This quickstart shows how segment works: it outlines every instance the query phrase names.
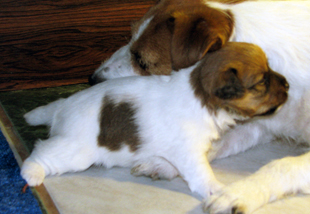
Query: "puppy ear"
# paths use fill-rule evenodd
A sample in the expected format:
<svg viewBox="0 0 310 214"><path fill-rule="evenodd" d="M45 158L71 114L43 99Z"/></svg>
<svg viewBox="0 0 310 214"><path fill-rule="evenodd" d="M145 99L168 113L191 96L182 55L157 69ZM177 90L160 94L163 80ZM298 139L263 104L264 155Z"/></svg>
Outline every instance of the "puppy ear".
<svg viewBox="0 0 310 214"><path fill-rule="evenodd" d="M215 90L214 95L219 98L222 99L229 99L238 98L243 96L245 92L245 88L242 85L240 81L237 76L237 70L233 68L229 68L229 69L224 72L223 71L220 75L219 82L220 87Z"/></svg>
<svg viewBox="0 0 310 214"><path fill-rule="evenodd" d="M207 52L211 51L215 51L221 48L228 40L231 32L230 26L228 32L226 32L227 27L225 21L221 20L221 21L216 20L218 17L216 16L212 18L215 19L216 21L205 18L206 14L197 13L188 15L189 14L181 13L179 14L175 13L172 18L167 21L167 25L170 30L172 34L171 51L172 66L174 70L179 70L179 69L188 67L194 64L202 58ZM228 19L225 16L224 19Z"/></svg>

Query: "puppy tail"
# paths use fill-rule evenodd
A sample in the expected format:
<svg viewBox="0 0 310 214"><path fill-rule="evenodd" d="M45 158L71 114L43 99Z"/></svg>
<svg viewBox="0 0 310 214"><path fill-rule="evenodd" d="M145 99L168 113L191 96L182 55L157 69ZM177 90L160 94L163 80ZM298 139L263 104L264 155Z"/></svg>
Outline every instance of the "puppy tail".
<svg viewBox="0 0 310 214"><path fill-rule="evenodd" d="M25 114L24 117L26 121L28 124L33 126L40 125L46 125L51 126L54 116L57 110L61 106L65 99L60 99L58 100L53 102L48 104L48 105L38 107Z"/></svg>

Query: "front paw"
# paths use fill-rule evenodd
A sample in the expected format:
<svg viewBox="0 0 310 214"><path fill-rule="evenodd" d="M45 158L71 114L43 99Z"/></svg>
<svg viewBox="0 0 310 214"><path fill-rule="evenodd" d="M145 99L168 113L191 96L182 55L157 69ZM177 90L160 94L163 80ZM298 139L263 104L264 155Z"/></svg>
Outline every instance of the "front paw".
<svg viewBox="0 0 310 214"><path fill-rule="evenodd" d="M43 167L37 163L35 162L29 161L25 161L22 167L21 172L21 176L25 179L29 186L37 186L43 183L43 181L45 177L45 172Z"/></svg>
<svg viewBox="0 0 310 214"><path fill-rule="evenodd" d="M220 192L224 187L224 185L220 182L216 180L211 180L213 181L210 181L202 183L199 184L199 181L191 182L190 180L188 183L191 192L199 194L202 197L206 199L210 199L210 197L218 192Z"/></svg>
<svg viewBox="0 0 310 214"><path fill-rule="evenodd" d="M244 204L244 202L237 197L236 196L225 193L217 193L213 195L212 195L209 200L203 202L203 205L204 211L210 214L244 214L248 213L247 208Z"/></svg>
<svg viewBox="0 0 310 214"><path fill-rule="evenodd" d="M205 201L203 205L205 211L211 214L248 214L252 212L268 202L269 197L269 193L268 188L261 185L257 182L253 182L252 180L243 180L232 184L225 187L221 190L212 195L209 200Z"/></svg>

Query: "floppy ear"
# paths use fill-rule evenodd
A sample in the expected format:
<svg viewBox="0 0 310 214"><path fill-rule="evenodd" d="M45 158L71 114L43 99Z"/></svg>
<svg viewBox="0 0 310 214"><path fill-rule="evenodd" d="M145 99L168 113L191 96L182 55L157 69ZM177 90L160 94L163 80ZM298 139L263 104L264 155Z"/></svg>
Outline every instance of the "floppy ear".
<svg viewBox="0 0 310 214"><path fill-rule="evenodd" d="M216 89L214 93L215 96L221 99L229 99L238 98L243 96L245 92L245 88L242 85L240 81L237 77L237 70L233 68L229 68L229 69L224 72L223 71L220 75L219 82L220 87Z"/></svg>
<svg viewBox="0 0 310 214"><path fill-rule="evenodd" d="M227 28L226 26L223 26L224 22L220 21L216 23L213 23L217 21L208 20L208 22L204 17L205 14L191 14L189 15L182 13L178 14L173 14L173 18L170 18L167 22L168 28L172 31L171 52L172 66L174 70L179 70L179 69L188 67L194 64L202 58L207 52L211 51L215 51L219 49L226 43L229 38L230 34L225 32ZM217 19L217 17L213 17L213 19Z"/></svg>

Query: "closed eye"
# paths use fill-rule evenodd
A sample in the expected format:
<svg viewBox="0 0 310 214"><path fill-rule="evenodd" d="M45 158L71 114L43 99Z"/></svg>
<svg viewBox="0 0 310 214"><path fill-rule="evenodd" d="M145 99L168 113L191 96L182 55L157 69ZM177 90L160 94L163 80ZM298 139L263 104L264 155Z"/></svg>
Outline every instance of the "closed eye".
<svg viewBox="0 0 310 214"><path fill-rule="evenodd" d="M263 79L256 84L258 86L265 86L266 84L266 79Z"/></svg>
<svg viewBox="0 0 310 214"><path fill-rule="evenodd" d="M268 72L266 73L265 73L262 79L254 84L250 87L249 86L250 91L252 89L257 89L257 87L264 87L262 86L268 87L269 85L269 72Z"/></svg>
<svg viewBox="0 0 310 214"><path fill-rule="evenodd" d="M138 52L134 52L132 53L135 61L139 66L142 70L146 70L148 68L147 64L143 61L141 56Z"/></svg>

